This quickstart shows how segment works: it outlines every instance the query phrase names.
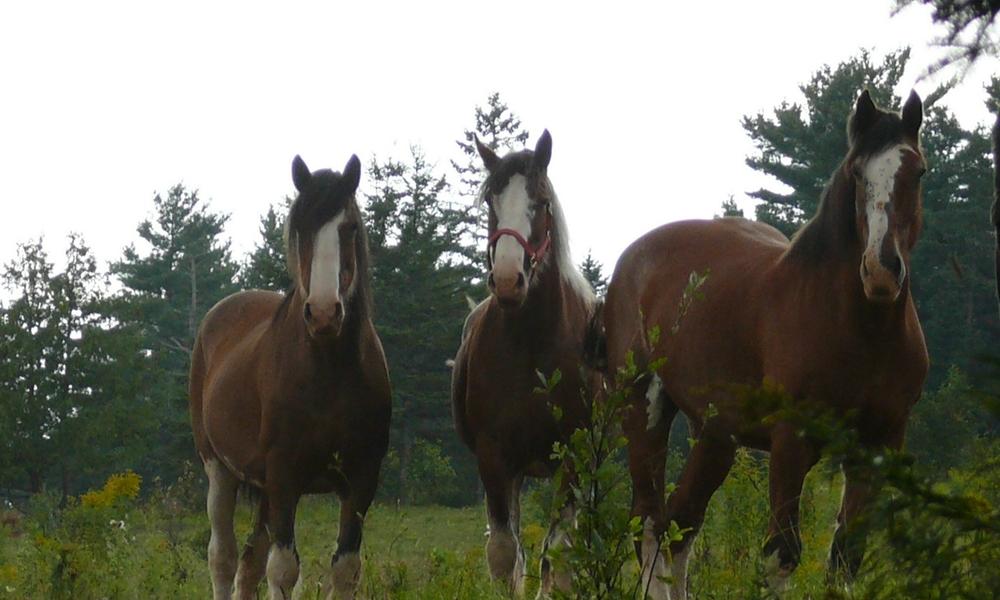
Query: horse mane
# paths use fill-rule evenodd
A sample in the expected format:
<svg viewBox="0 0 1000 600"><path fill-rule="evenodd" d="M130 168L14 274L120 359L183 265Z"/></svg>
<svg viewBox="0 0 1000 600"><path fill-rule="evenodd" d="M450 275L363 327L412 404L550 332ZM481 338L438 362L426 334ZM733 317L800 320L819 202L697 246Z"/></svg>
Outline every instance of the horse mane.
<svg viewBox="0 0 1000 600"><path fill-rule="evenodd" d="M489 194L498 194L507 186L514 175L522 175L528 180L529 192L534 197L548 198L552 219L550 259L564 281L575 293L589 304L593 304L597 300L593 288L572 261L565 215L557 195L546 173L539 174L531 172L531 164L534 152L528 149L506 154L484 181L477 196L477 204L482 205ZM538 267L540 274L549 266L549 261L543 261Z"/></svg>
<svg viewBox="0 0 1000 600"><path fill-rule="evenodd" d="M284 317L296 292L300 289L298 250L301 239L311 240L311 236L323 225L342 211L346 211L356 219L358 227L355 237L355 262L354 289L347 303L345 328L351 329L352 323L357 324L371 317L373 310L370 285L369 254L366 227L354 193L343 189L341 185L341 173L323 169L312 173L312 181L316 188L308 194L299 193L292 204L285 222L283 236L288 273L292 281L275 313L273 320L278 321Z"/></svg>
<svg viewBox="0 0 1000 600"><path fill-rule="evenodd" d="M865 160L892 146L904 142L903 120L895 113L877 108L879 114L875 122L861 135L853 113L848 122L849 151L832 175L822 193L816 214L800 228L793 237L787 255L805 259L811 262L820 262L842 254L852 248L859 238L855 224L856 212L854 201L856 183L851 171L854 161Z"/></svg>

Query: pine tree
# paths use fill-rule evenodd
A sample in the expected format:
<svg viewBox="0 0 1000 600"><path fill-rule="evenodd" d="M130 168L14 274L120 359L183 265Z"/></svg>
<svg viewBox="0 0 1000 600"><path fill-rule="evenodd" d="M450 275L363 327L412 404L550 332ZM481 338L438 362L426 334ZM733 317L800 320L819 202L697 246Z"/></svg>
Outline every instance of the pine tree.
<svg viewBox="0 0 1000 600"><path fill-rule="evenodd" d="M722 211L721 217L737 217L744 218L744 211L738 206L733 195L730 195L730 197L722 203L721 207ZM717 218L721 218L717 214Z"/></svg>
<svg viewBox="0 0 1000 600"><path fill-rule="evenodd" d="M773 226L790 236L815 213L823 188L842 159L847 148L846 118L852 108L860 90L867 87L878 105L897 107L901 104L892 91L898 83L909 58L909 49L886 55L881 64L874 64L867 50L834 68L827 65L816 72L808 83L799 87L806 99L806 106L784 102L774 109L772 118L761 113L743 117L742 125L756 147L756 153L745 160L748 166L774 178L783 186L791 188L790 193L763 188L748 194L762 202L756 207L756 218ZM933 98L928 98L924 105L931 106Z"/></svg>
<svg viewBox="0 0 1000 600"><path fill-rule="evenodd" d="M122 322L141 328L143 346L151 365L150 377L155 381L160 431L156 446L157 451L146 468L161 473L168 481L178 472L184 459L192 456L187 410L187 384L190 354L196 332L203 316L215 303L236 289L237 266L231 259L228 241L222 239L223 228L229 217L208 211L195 191L189 191L178 183L163 197L157 194L154 199L155 218L141 222L137 232L150 248L142 255L132 244L125 249L123 258L110 267L123 286L121 301L116 304Z"/></svg>
<svg viewBox="0 0 1000 600"><path fill-rule="evenodd" d="M272 205L260 220L260 239L241 270L240 285L244 290L254 288L281 291L288 289L292 282L287 268L283 235L284 223L293 199L286 197L281 205Z"/></svg>
<svg viewBox="0 0 1000 600"><path fill-rule="evenodd" d="M495 92L488 97L486 106L476 106L475 111L475 124L473 128L464 131L461 139L455 141L464 156L464 164L452 159L451 163L458 176L459 195L468 198L475 198L485 177L485 172L475 146L474 137L478 136L480 141L501 155L507 152L522 149L529 138L529 132L523 129L520 118L509 109L508 105L501 100L499 93Z"/></svg>
<svg viewBox="0 0 1000 600"><path fill-rule="evenodd" d="M406 503L412 496L412 477L414 453L419 439L437 445L444 443L449 455L459 454L452 433L448 395L450 375L445 363L458 346L462 323L468 310L465 299L476 271L467 264L471 250L462 244L469 222L465 211L441 201L448 190L446 178L436 174L419 149L413 148L406 161L373 160L368 172L374 191L366 196L365 213L372 259L372 277L376 324L392 369L394 403L392 450L398 458L398 472L391 474L400 500Z"/></svg>
<svg viewBox="0 0 1000 600"><path fill-rule="evenodd" d="M591 285L594 291L599 297L604 295L607 289L608 281L607 277L603 273L603 267L601 263L592 257L592 251L588 248L588 253L580 265L580 269L584 277Z"/></svg>

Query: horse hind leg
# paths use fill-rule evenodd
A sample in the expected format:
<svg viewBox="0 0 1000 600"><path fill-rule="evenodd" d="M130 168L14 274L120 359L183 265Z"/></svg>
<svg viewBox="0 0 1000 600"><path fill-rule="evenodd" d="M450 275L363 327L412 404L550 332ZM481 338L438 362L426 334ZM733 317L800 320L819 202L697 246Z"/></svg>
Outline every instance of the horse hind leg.
<svg viewBox="0 0 1000 600"><path fill-rule="evenodd" d="M707 506L712 496L725 479L734 462L736 446L732 438L724 433L712 431L707 424L701 435L690 452L675 491L668 500L666 522L675 521L681 529L689 529L681 541L671 544L669 549L672 557L670 590L666 598L673 600L687 600L687 565L694 539L703 522Z"/></svg>
<svg viewBox="0 0 1000 600"><path fill-rule="evenodd" d="M236 575L236 595L239 600L257 600L257 591L260 581L264 578L270 544L270 540L267 530L267 496L261 492L255 516L252 530L245 544Z"/></svg>
<svg viewBox="0 0 1000 600"><path fill-rule="evenodd" d="M624 424L628 441L629 469L633 487L632 515L640 518L643 525L643 536L636 544L636 553L641 565L641 580L645 596L658 600L669 598L667 561L661 546L662 536L666 528L664 479L670 428L679 410L664 391L659 376L641 378L631 390L631 408Z"/></svg>
<svg viewBox="0 0 1000 600"><path fill-rule="evenodd" d="M208 547L208 561L212 579L214 600L230 600L234 578L237 568L237 547L233 523L238 482L235 476L214 456L205 461L204 466L209 482L207 501L207 508L211 529L211 535Z"/></svg>

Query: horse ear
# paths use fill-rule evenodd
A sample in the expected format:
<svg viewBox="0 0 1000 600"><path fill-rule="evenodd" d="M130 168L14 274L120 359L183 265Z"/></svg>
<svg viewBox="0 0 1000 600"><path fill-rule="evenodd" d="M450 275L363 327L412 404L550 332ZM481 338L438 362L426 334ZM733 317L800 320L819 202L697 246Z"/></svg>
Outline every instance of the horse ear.
<svg viewBox="0 0 1000 600"><path fill-rule="evenodd" d="M477 150L488 172L492 172L499 163L500 159L494 151L480 141L477 135L474 134L474 139Z"/></svg>
<svg viewBox="0 0 1000 600"><path fill-rule="evenodd" d="M872 125L876 122L879 116L879 112L872 100L868 88L862 91L857 101L849 122L848 132L851 143L855 143L859 137L869 130Z"/></svg>
<svg viewBox="0 0 1000 600"><path fill-rule="evenodd" d="M342 182L347 186L351 193L353 193L357 190L360 180L361 164L359 159L356 155L352 155L345 166L342 177Z"/></svg>
<svg viewBox="0 0 1000 600"><path fill-rule="evenodd" d="M923 112L922 101L915 91L912 90L902 110L902 121L906 132L915 137L918 135L922 122Z"/></svg>
<svg viewBox="0 0 1000 600"><path fill-rule="evenodd" d="M302 192L309 182L311 178L311 174L305 163L298 154L293 158L292 167L292 178L296 189L300 192Z"/></svg>
<svg viewBox="0 0 1000 600"><path fill-rule="evenodd" d="M536 145L533 156L531 167L532 171L540 173L546 170L551 159L552 143L552 139L550 134L546 128L541 135Z"/></svg>

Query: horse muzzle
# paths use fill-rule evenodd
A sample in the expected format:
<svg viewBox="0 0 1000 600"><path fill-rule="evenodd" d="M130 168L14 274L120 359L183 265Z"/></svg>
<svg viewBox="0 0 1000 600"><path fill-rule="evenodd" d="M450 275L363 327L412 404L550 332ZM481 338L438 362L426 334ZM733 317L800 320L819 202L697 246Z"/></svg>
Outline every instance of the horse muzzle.
<svg viewBox="0 0 1000 600"><path fill-rule="evenodd" d="M321 339L334 338L339 335L345 316L343 302L339 300L330 303L316 303L306 302L303 311L303 315L307 331L312 338Z"/></svg>
<svg viewBox="0 0 1000 600"><path fill-rule="evenodd" d="M527 280L523 269L498 269L494 268L488 276L488 284L491 292L496 298L502 309L517 309L523 304L527 294Z"/></svg>
<svg viewBox="0 0 1000 600"><path fill-rule="evenodd" d="M887 304L895 302L899 297L902 290L906 275L906 268L900 257L894 253L885 263L872 253L866 253L862 259L860 267L860 274L865 295L868 300L875 303Z"/></svg>

